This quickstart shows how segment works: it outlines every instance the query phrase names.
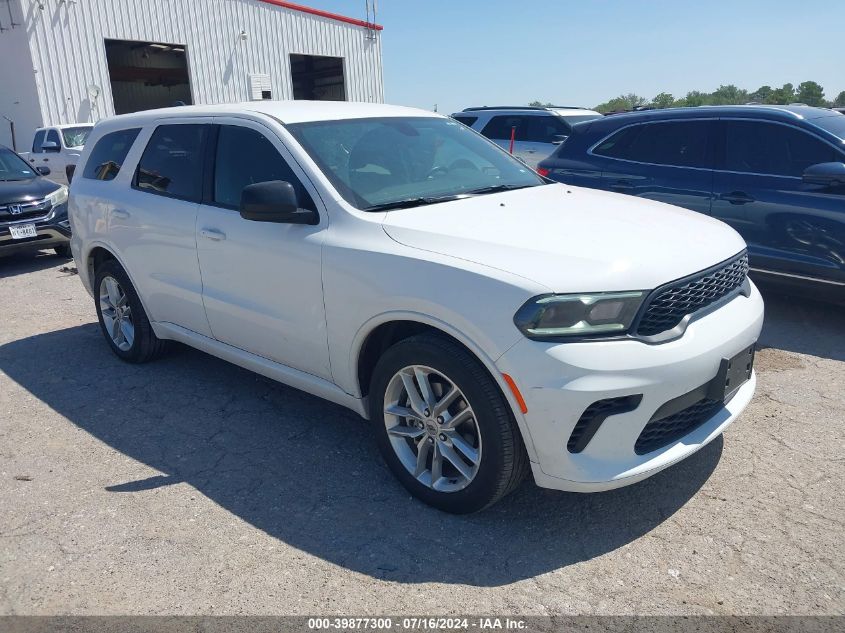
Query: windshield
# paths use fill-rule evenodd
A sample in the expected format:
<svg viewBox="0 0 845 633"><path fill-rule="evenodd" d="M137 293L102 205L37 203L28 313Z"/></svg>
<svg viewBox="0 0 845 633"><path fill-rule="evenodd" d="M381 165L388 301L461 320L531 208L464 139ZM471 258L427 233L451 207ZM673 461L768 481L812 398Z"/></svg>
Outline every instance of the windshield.
<svg viewBox="0 0 845 633"><path fill-rule="evenodd" d="M845 116L842 115L832 114L831 115L812 119L809 121L813 124L826 130L844 141L845 141Z"/></svg>
<svg viewBox="0 0 845 633"><path fill-rule="evenodd" d="M5 181L28 180L36 177L36 175L27 162L26 162L9 149L0 146L0 181Z"/></svg>
<svg viewBox="0 0 845 633"><path fill-rule="evenodd" d="M91 125L83 127L77 127L62 129L61 131L64 141L64 145L67 147L80 147L84 145L92 129Z"/></svg>
<svg viewBox="0 0 845 633"><path fill-rule="evenodd" d="M479 194L500 190L541 185L545 182L530 169L467 127L451 119L430 117L387 117L289 124L287 127L345 199L358 209L371 210L392 205L400 207L404 201L430 203L457 196Z"/></svg>

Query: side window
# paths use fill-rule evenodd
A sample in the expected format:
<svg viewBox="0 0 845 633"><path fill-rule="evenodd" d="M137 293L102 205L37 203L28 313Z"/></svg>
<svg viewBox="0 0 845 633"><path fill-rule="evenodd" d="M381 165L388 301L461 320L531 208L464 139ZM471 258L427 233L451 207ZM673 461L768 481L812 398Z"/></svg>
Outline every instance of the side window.
<svg viewBox="0 0 845 633"><path fill-rule="evenodd" d="M757 121L729 121L725 122L725 170L770 175L800 177L805 169L811 165L826 162L840 161L835 149L804 131L784 125Z"/></svg>
<svg viewBox="0 0 845 633"><path fill-rule="evenodd" d="M672 166L705 168L709 167L708 153L710 121L674 121L646 124L628 128L597 147L594 153L644 163Z"/></svg>
<svg viewBox="0 0 845 633"><path fill-rule="evenodd" d="M172 124L157 126L139 162L135 178L135 187L140 190L186 200L201 201L203 162L203 145L207 126L199 124Z"/></svg>
<svg viewBox="0 0 845 633"><path fill-rule="evenodd" d="M476 116L454 115L453 119L469 127L471 127L479 118Z"/></svg>
<svg viewBox="0 0 845 633"><path fill-rule="evenodd" d="M495 116L486 124L481 133L488 138L499 140L508 140L511 138L512 130L515 126L515 140L520 141L525 139L527 124L530 117L514 115L502 115Z"/></svg>
<svg viewBox="0 0 845 633"><path fill-rule="evenodd" d="M300 208L316 209L310 196L298 178L278 151L266 136L255 130L245 127L224 125L219 128L215 166L213 199L216 204L237 209L240 205L242 191L248 185L263 182L279 180L291 183L296 190Z"/></svg>
<svg viewBox="0 0 845 633"><path fill-rule="evenodd" d="M32 153L40 153L44 150L41 149L45 139L46 131L44 130L38 130L35 135L32 148Z"/></svg>
<svg viewBox="0 0 845 633"><path fill-rule="evenodd" d="M570 135L571 130L567 124L562 121L559 117L550 115L535 116L528 117L528 124L526 136L524 140L533 142L550 143L561 139L557 137Z"/></svg>
<svg viewBox="0 0 845 633"><path fill-rule="evenodd" d="M56 147L45 151L53 152L53 153L61 151L61 140L58 133L57 129L49 129L46 136L45 142L50 143L55 143Z"/></svg>
<svg viewBox="0 0 845 633"><path fill-rule="evenodd" d="M128 153L139 133L141 128L133 128L114 132L104 135L93 148L84 168L83 178L108 181L117 176Z"/></svg>

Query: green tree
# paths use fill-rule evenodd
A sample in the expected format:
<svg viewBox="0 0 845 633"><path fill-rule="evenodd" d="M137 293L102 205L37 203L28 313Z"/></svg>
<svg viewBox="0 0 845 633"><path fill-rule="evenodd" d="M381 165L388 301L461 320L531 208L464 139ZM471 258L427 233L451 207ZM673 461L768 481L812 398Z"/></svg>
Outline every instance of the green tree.
<svg viewBox="0 0 845 633"><path fill-rule="evenodd" d="M691 107L695 107L709 104L709 95L706 94L699 91L689 91L684 99L686 106Z"/></svg>
<svg viewBox="0 0 845 633"><path fill-rule="evenodd" d="M774 91L769 85L764 85L749 95L750 99L755 102L762 103L769 103Z"/></svg>
<svg viewBox="0 0 845 633"><path fill-rule="evenodd" d="M797 101L812 106L822 106L826 105L823 88L821 85L813 81L805 81L798 85L796 96Z"/></svg>
<svg viewBox="0 0 845 633"><path fill-rule="evenodd" d="M668 108L673 106L675 102L673 95L665 92L661 92L653 98L652 105L656 108Z"/></svg>
<svg viewBox="0 0 845 633"><path fill-rule="evenodd" d="M845 107L845 91L843 91L839 93L839 94L833 102L833 106L836 107Z"/></svg>
<svg viewBox="0 0 845 633"><path fill-rule="evenodd" d="M742 104L748 102L749 98L748 92L731 84L732 85L722 85L710 95L712 104L717 105L733 105Z"/></svg>
<svg viewBox="0 0 845 633"><path fill-rule="evenodd" d="M635 108L646 104L646 99L633 93L630 93L617 97L595 107L596 110L603 113L621 111L631 110Z"/></svg>
<svg viewBox="0 0 845 633"><path fill-rule="evenodd" d="M793 84L789 83L785 83L782 88L776 89L774 90L768 103L773 104L779 104L783 105L795 102L795 93Z"/></svg>
<svg viewBox="0 0 845 633"><path fill-rule="evenodd" d="M530 102L528 105L531 107L551 107L555 104L548 102L545 103L538 100L537 100Z"/></svg>

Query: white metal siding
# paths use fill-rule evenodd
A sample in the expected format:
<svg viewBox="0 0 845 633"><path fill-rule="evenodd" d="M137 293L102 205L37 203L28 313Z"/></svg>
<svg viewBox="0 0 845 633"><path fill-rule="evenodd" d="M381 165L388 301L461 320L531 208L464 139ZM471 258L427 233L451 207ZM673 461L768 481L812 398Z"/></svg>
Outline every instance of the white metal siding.
<svg viewBox="0 0 845 633"><path fill-rule="evenodd" d="M15 29L28 34L43 121L50 124L92 121L113 114L113 102L103 39L135 40L185 45L194 104L205 104L242 101L251 99L249 74L270 74L274 99L292 99L289 53L344 57L347 98L352 101L382 102L383 98L380 33L362 27L253 0L77 0L73 3L56 0L42 0L45 10L39 10L37 2L25 0L19 6L24 12L24 25ZM103 92L97 100L90 99L88 87L93 84L99 86ZM246 32L246 40L240 39L241 30ZM28 136L31 130L21 131Z"/></svg>
<svg viewBox="0 0 845 633"><path fill-rule="evenodd" d="M23 17L19 4L15 0L9 5L4 0L0 0L0 24L5 30L0 33L0 144L12 147L12 141L9 123L4 116L14 121L16 129L17 150L21 152L30 151L33 139L33 131L43 124L36 87L33 81L33 64L28 43L27 33L23 26ZM13 21L19 25L12 29L8 7L10 5Z"/></svg>

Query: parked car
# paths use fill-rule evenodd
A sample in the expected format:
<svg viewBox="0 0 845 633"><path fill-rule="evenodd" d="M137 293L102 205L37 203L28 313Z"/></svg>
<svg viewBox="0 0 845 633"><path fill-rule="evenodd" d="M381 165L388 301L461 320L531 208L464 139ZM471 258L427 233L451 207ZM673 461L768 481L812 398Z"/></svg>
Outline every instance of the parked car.
<svg viewBox="0 0 845 633"><path fill-rule="evenodd" d="M452 119L416 109L344 102L264 102L221 106L193 106L123 115L96 125L71 187L72 245L81 281L92 295L104 337L117 357L138 364L164 353L168 339L181 342L349 408L372 421L377 443L390 469L414 496L451 513L480 510L516 487L529 468L539 486L584 492L611 489L641 480L695 452L719 435L743 410L754 393L753 350L764 316L760 294L747 278L745 243L735 231L718 221L671 206L550 183L492 143Z"/></svg>
<svg viewBox="0 0 845 633"><path fill-rule="evenodd" d="M552 153L569 135L574 124L602 117L600 113L580 107L485 106L468 108L452 117L479 132L502 147L510 151L511 140L513 135L513 154L530 167L535 168L538 162Z"/></svg>
<svg viewBox="0 0 845 633"><path fill-rule="evenodd" d="M87 138L93 128L93 124L71 124L69 125L60 125L37 129L34 135L31 152L21 154L33 167L48 166L51 171L50 178L61 184L70 184L70 175L67 168L77 164Z"/></svg>
<svg viewBox="0 0 845 633"><path fill-rule="evenodd" d="M34 169L17 154L7 147L0 146L0 256L20 251L53 248L57 254L63 257L70 257L69 237L70 231L67 210L68 188L43 177L50 174L50 169L44 165Z"/></svg>
<svg viewBox="0 0 845 633"><path fill-rule="evenodd" d="M840 300L845 293L845 118L829 110L809 107L755 105L669 109L619 115L577 126L565 144L539 166L540 173L556 181L633 195L678 205L724 221L737 230L748 243L751 268L757 278L782 283L817 294L820 289L829 299Z"/></svg>

